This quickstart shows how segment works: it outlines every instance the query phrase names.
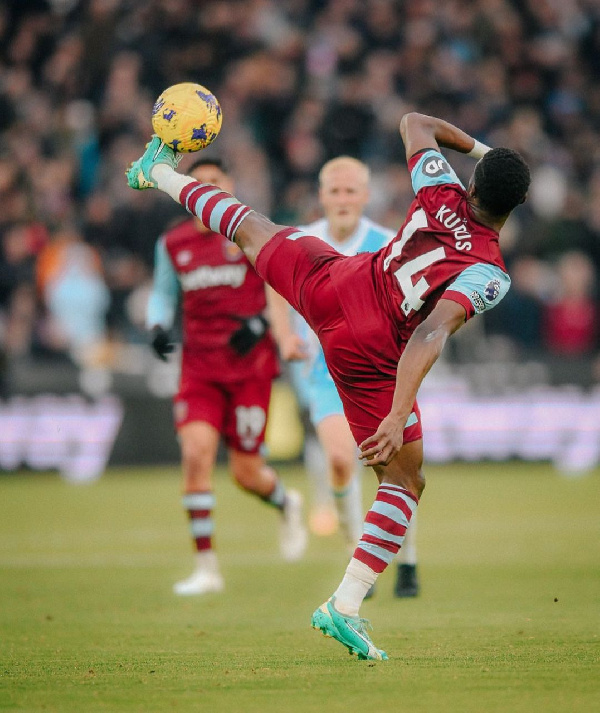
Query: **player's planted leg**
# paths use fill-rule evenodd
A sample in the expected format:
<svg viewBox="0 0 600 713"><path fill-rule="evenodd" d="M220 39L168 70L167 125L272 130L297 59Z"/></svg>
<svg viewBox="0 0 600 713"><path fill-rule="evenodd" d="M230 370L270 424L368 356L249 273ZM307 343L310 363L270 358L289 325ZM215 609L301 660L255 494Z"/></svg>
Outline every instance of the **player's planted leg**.
<svg viewBox="0 0 600 713"><path fill-rule="evenodd" d="M374 502L365 518L363 534L349 563L341 583L330 600L317 609L313 615L312 625L349 648L348 637L353 637L331 611L331 600L336 613L350 622L350 627L356 628L352 622L361 621L359 614L360 606L378 577L393 560L402 544L407 530L418 503L418 498L425 484L421 474L422 454L422 439L404 445L398 455L388 466L375 466L380 483ZM327 612L335 625L327 624Z"/></svg>
<svg viewBox="0 0 600 713"><path fill-rule="evenodd" d="M190 576L183 580L176 582L173 587L174 593L180 596L192 596L220 592L224 589L224 582L219 568L218 559L212 545L212 537L214 530L213 512L215 501L214 494L210 491L184 493L182 504L188 514L191 534L196 550L196 564L194 570Z"/></svg>

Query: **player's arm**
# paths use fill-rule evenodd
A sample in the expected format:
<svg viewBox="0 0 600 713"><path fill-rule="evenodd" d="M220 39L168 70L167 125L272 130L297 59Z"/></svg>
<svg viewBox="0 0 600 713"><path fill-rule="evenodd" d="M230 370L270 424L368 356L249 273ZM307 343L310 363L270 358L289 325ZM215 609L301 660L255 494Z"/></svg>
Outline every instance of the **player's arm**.
<svg viewBox="0 0 600 713"><path fill-rule="evenodd" d="M174 345L171 340L169 332L173 325L179 296L179 281L176 273L165 246L164 238L160 238L156 244L152 288L148 302L146 314L146 325L152 334L152 347L159 358L166 362L167 355L174 350Z"/></svg>
<svg viewBox="0 0 600 713"><path fill-rule="evenodd" d="M267 286L267 298L272 332L278 346L280 352L281 358L287 361L294 361L305 360L308 356L307 345L300 335L295 332L293 328L291 314L291 307L285 299L269 286Z"/></svg>
<svg viewBox="0 0 600 713"><path fill-rule="evenodd" d="M438 118L413 112L403 115L400 124L400 132L404 143L407 160L419 152L428 149L439 150L440 147L452 149L462 153L468 154L478 159L482 157L491 148L478 141L462 130L446 121Z"/></svg>
<svg viewBox="0 0 600 713"><path fill-rule="evenodd" d="M399 451L403 443L403 432L408 418L413 408L418 390L424 378L440 355L448 337L460 328L466 321L466 312L464 307L457 302L447 299L441 299L427 318L415 329L404 350L398 364L394 396L390 412L383 420L374 434L360 445L360 457L366 466L387 465Z"/></svg>
<svg viewBox="0 0 600 713"><path fill-rule="evenodd" d="M494 308L500 303L510 288L510 277L497 265L476 262L463 270L447 287L440 300L430 314L414 331L399 361L392 408L373 436L365 440L360 446L362 452L361 457L367 465L388 464L401 447L403 442L403 430L410 414L421 382L441 353L447 338L471 317Z"/></svg>

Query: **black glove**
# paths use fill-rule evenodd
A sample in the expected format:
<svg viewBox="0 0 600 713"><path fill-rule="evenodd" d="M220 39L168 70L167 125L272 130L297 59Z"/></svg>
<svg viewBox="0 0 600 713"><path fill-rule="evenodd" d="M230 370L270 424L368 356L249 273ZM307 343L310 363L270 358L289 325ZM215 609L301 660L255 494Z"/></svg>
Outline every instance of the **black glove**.
<svg viewBox="0 0 600 713"><path fill-rule="evenodd" d="M243 325L232 334L229 341L229 345L240 355L246 355L266 334L269 324L265 317L260 314L246 318L239 318Z"/></svg>
<svg viewBox="0 0 600 713"><path fill-rule="evenodd" d="M173 352L175 348L175 344L172 342L168 331L161 327L159 325L153 329L152 335L153 334L151 345L156 355L163 361L167 362L167 355Z"/></svg>

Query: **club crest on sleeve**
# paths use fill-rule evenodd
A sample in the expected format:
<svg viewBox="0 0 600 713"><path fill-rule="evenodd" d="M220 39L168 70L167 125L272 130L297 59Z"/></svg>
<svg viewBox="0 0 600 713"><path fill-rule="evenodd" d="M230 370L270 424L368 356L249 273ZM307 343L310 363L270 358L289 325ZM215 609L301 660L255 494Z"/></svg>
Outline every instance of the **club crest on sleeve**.
<svg viewBox="0 0 600 713"><path fill-rule="evenodd" d="M421 169L423 174L428 177L433 178L450 172L451 170L449 164L444 159L437 157L433 157L424 161Z"/></svg>
<svg viewBox="0 0 600 713"><path fill-rule="evenodd" d="M484 289L484 294L486 299L491 302L497 298L500 293L500 289L501 285L498 279L491 279L486 285Z"/></svg>
<svg viewBox="0 0 600 713"><path fill-rule="evenodd" d="M470 295L470 299L472 303L475 308L476 313L484 312L485 308L485 303L481 295L476 291L472 291Z"/></svg>

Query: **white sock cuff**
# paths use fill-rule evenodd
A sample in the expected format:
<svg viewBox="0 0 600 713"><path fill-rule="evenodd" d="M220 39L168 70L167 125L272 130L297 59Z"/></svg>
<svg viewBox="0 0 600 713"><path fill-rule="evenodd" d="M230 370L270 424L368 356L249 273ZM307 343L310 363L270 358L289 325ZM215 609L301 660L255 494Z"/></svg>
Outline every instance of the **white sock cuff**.
<svg viewBox="0 0 600 713"><path fill-rule="evenodd" d="M212 550L206 550L196 553L196 565L198 569L215 573L219 573L219 564L217 555L215 551L211 549Z"/></svg>
<svg viewBox="0 0 600 713"><path fill-rule="evenodd" d="M364 563L358 560L353 557L350 562L346 570L347 574L351 575L360 581L370 586L376 581L378 574Z"/></svg>
<svg viewBox="0 0 600 713"><path fill-rule="evenodd" d="M179 174L166 164L162 163L155 166L151 169L151 178L155 180L159 189L168 194L174 201L179 202L181 191L189 184L196 180L186 175Z"/></svg>

